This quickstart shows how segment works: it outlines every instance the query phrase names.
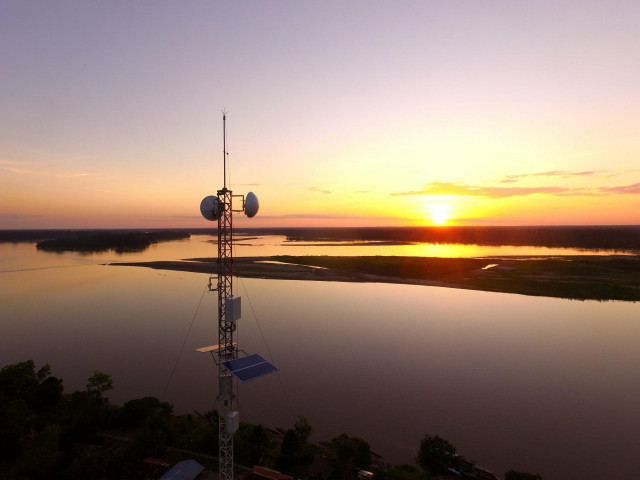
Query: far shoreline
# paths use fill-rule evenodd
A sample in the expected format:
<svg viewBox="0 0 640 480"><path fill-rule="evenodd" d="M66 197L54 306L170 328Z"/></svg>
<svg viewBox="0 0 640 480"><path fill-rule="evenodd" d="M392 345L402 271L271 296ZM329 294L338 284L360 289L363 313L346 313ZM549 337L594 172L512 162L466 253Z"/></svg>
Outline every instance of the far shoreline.
<svg viewBox="0 0 640 480"><path fill-rule="evenodd" d="M234 233L239 237L273 235L285 237L287 243L302 245L306 243L331 245L342 242L357 244L448 244L494 246L523 246L588 250L640 253L640 225L539 225L534 226L403 226L369 227L276 227L234 228ZM217 238L217 228L131 228L6 230L0 229L0 243L36 242L40 240L91 236L177 232L193 235L210 235Z"/></svg>

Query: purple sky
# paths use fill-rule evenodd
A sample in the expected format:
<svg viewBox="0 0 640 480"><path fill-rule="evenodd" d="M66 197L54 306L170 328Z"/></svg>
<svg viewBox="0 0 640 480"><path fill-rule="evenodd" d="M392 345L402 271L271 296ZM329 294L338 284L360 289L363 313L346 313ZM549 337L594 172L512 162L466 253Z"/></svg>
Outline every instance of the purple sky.
<svg viewBox="0 0 640 480"><path fill-rule="evenodd" d="M0 228L20 228L203 225L198 212L200 199L221 187L221 109L228 109L231 185L237 194L254 190L261 199L261 211L251 225L302 224L429 224L432 210L446 211L452 223L518 224L547 223L640 223L640 61L640 2L546 1L263 2L161 1L20 1L0 2Z"/></svg>

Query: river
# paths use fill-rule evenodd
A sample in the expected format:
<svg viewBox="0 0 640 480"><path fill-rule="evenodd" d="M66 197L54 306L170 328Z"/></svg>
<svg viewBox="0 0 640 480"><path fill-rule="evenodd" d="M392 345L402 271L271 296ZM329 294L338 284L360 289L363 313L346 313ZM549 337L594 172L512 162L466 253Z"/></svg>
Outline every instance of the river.
<svg viewBox="0 0 640 480"><path fill-rule="evenodd" d="M341 433L363 437L390 463L411 463L423 434L438 434L453 443L461 453L500 476L509 468L540 473L545 480L606 478L637 479L636 457L640 436L640 307L637 303L582 301L409 285L369 284L249 279L235 279L234 289L244 299L237 339L242 350L271 358L281 372L238 386L241 419L276 427L290 427L299 413L313 425L315 441L327 441ZM151 394L173 404L177 412L212 409L217 389L217 371L211 356L195 352L195 348L216 343L216 297L206 290L208 275L103 265L115 261L146 261L215 256L216 249L207 236L193 236L190 240L161 243L139 254L59 254L36 251L34 243L0 244L0 365L33 359L37 365L50 364L54 375L63 378L66 392L82 389L94 369L112 374L115 386L109 397L117 403ZM288 244L280 236L239 240L236 255L293 254L471 256L576 254L569 250L437 245L383 246Z"/></svg>

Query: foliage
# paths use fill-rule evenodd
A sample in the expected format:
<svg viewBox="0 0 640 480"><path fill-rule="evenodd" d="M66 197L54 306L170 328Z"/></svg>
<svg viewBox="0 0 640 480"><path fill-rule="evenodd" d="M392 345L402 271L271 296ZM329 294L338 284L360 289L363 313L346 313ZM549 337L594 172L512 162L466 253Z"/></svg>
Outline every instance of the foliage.
<svg viewBox="0 0 640 480"><path fill-rule="evenodd" d="M50 367L46 365L36 371L34 362L30 360L12 365L7 365L0 370L0 432L0 460L20 458L21 452L34 448L52 435L47 434L40 437L40 433L46 429L55 408L61 400L63 391L62 380L50 375Z"/></svg>
<svg viewBox="0 0 640 480"><path fill-rule="evenodd" d="M459 460L456 454L456 448L446 440L436 435L433 436L425 435L425 437L421 440L416 461L420 466L424 470L434 474L447 474L451 468L457 468L459 464Z"/></svg>
<svg viewBox="0 0 640 480"><path fill-rule="evenodd" d="M294 425L293 430L297 438L301 442L306 443L309 437L313 430L310 424L304 416L298 416Z"/></svg>
<svg viewBox="0 0 640 480"><path fill-rule="evenodd" d="M86 391L91 395L98 398L102 398L102 394L109 390L113 389L113 382L111 376L102 372L94 371L92 376L88 380Z"/></svg>
<svg viewBox="0 0 640 480"><path fill-rule="evenodd" d="M132 448L141 457L156 457L162 455L166 446L171 444L173 440L172 413L172 406L167 403L164 403L152 397L147 397L142 401L146 400L153 404L155 408L148 410L143 422L142 428L138 434ZM150 401L146 399L151 399L154 401Z"/></svg>
<svg viewBox="0 0 640 480"><path fill-rule="evenodd" d="M87 471L99 472L94 458L86 461L83 469L81 460L76 454L82 442L97 441L96 432L113 418L113 406L101 395L112 387L111 376L96 371L88 380L86 391L77 391L64 396L62 380L52 376L49 365L37 369L33 360L4 366L0 372L0 459L6 478L47 479L67 476L66 472L84 472L81 478L91 478ZM68 478L78 477L69 474Z"/></svg>
<svg viewBox="0 0 640 480"><path fill-rule="evenodd" d="M218 434L219 424L219 413L215 410L211 410L200 416L203 421L203 426L201 429L197 446L200 451L214 455L218 455L219 443L219 438Z"/></svg>
<svg viewBox="0 0 640 480"><path fill-rule="evenodd" d="M307 466L313 461L313 452L308 440L313 428L304 416L298 416L292 429L287 430L282 441L280 451L280 455L277 461L278 468L284 471L291 471L290 469L295 466Z"/></svg>
<svg viewBox="0 0 640 480"><path fill-rule="evenodd" d="M60 444L59 426L49 426L33 435L33 437L28 439L23 439L23 444L21 449L21 453L16 462L16 474L25 478L48 478L58 465L62 456Z"/></svg>
<svg viewBox="0 0 640 480"><path fill-rule="evenodd" d="M25 402L28 407L39 413L47 411L54 407L62 397L63 386L61 380L50 375L50 366L46 365L36 371L35 364L31 359L14 365L4 366L0 372L0 401L13 401L17 400Z"/></svg>
<svg viewBox="0 0 640 480"><path fill-rule="evenodd" d="M163 411L170 413L172 412L172 407L169 403L162 402L158 399L154 397L145 397L140 399L136 399L125 402L121 413L121 417L124 424L129 427L138 426L142 425L145 421L158 412Z"/></svg>
<svg viewBox="0 0 640 480"><path fill-rule="evenodd" d="M63 395L62 380L52 376L48 365L36 370L35 363L30 360L1 368L0 373L0 469L2 480L33 479L82 478L90 480L126 478L145 457L166 457L168 446L216 456L218 448L218 413L214 410L201 414L175 416L171 405L154 397L146 397L128 401L121 407L113 405L102 395L114 387L109 374L96 371L88 380L86 390ZM342 434L331 440L323 449L308 442L313 429L304 417L298 417L293 427L286 431L279 450L272 448L272 437L267 428L242 422L234 440L238 463L272 466L304 478L315 453L321 451L333 464L332 479L355 479L359 469L370 469L372 458L369 444L363 439ZM433 475L447 474L450 468L457 468L464 463L453 445L436 435L422 438L416 460L426 473L406 464L384 469L374 468L377 478L384 480L428 480ZM505 480L542 480L539 475L511 470L505 474ZM134 441L122 442L117 437L128 435Z"/></svg>
<svg viewBox="0 0 640 480"><path fill-rule="evenodd" d="M32 412L23 401L19 401L0 402L0 424L2 427L0 430L0 460L15 458L19 456L21 441L27 434L34 419Z"/></svg>
<svg viewBox="0 0 640 480"><path fill-rule="evenodd" d="M131 232L117 233L108 231L99 233L91 232L77 232L77 235L70 237L62 237L46 239L37 242L36 248L40 250L60 252L68 251L87 252L99 252L113 250L117 253L132 252L137 252L145 250L152 244L165 241L178 240L189 238L190 234L186 232L174 231L140 232Z"/></svg>
<svg viewBox="0 0 640 480"><path fill-rule="evenodd" d="M425 243L532 246L590 249L610 249L628 251L640 250L640 228L636 226L535 226L526 227L518 226L487 227L458 226L445 228L439 227L350 227L345 228L325 227L312 227L306 228L294 227L263 230L263 234L285 235L288 241L299 241L303 242L316 241L334 242L339 241L355 241L378 242L396 244Z"/></svg>
<svg viewBox="0 0 640 480"><path fill-rule="evenodd" d="M268 451L271 442L267 430L261 425L255 425L241 422L238 432L234 435L234 445L235 453L238 463L249 465L262 464L261 460Z"/></svg>
<svg viewBox="0 0 640 480"><path fill-rule="evenodd" d="M372 461L371 456L370 447L368 443L359 437L351 437L345 434L340 435L331 440L329 448L334 461L334 473L332 478L347 478L354 477L358 470L369 467Z"/></svg>
<svg viewBox="0 0 640 480"><path fill-rule="evenodd" d="M98 430L112 422L117 416L117 408L110 404L107 398L103 397L103 393L113 388L113 382L110 375L95 370L93 374L88 380L86 391L76 391L66 396L59 413L59 421L65 428L63 439L69 445L82 441L94 441Z"/></svg>

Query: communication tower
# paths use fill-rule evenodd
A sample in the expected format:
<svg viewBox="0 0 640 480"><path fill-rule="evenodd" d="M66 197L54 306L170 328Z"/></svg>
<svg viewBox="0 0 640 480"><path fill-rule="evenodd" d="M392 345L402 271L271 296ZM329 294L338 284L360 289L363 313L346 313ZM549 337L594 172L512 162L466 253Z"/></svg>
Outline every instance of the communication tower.
<svg viewBox="0 0 640 480"><path fill-rule="evenodd" d="M234 378L244 382L275 371L276 367L257 354L239 357L238 345L234 340L238 321L241 315L241 299L233 294L233 212L242 212L248 217L255 216L259 208L259 201L252 191L245 195L235 195L227 187L226 114L223 110L223 188L217 191L217 196L208 196L203 199L200 206L201 214L208 220L218 222L217 237L218 254L217 259L217 274L210 277L209 284L209 291L218 291L218 344L196 349L201 352L210 352L216 361L218 368L219 389L217 398L219 417L219 471L221 480L230 480L234 479L233 462L233 436L239 425L239 414L236 400ZM234 208L234 200L241 204L241 208Z"/></svg>

